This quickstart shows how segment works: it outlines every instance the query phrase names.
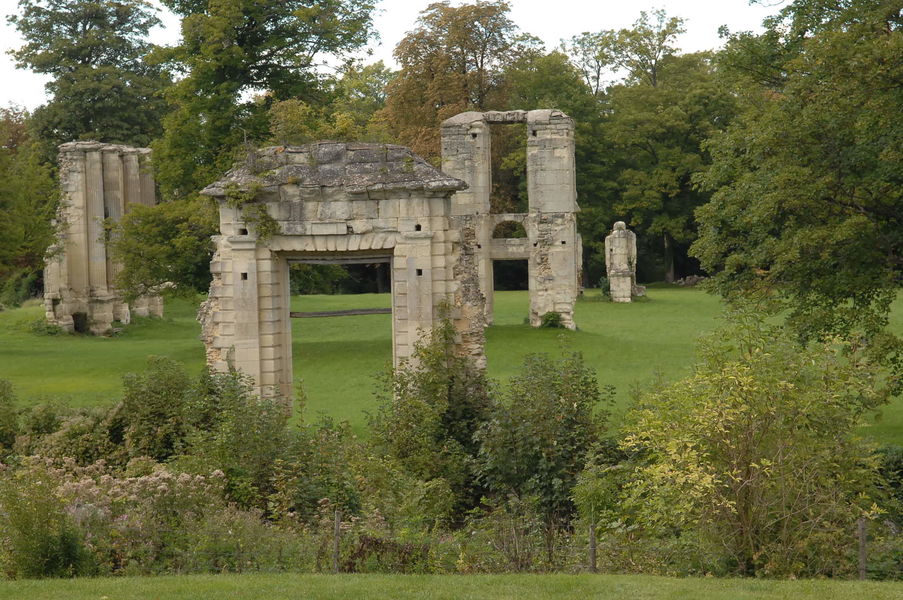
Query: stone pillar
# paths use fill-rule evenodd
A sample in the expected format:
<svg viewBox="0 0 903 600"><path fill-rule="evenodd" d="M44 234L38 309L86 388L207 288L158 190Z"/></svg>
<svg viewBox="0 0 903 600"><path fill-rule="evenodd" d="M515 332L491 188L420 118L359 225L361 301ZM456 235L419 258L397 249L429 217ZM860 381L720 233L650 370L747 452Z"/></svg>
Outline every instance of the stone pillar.
<svg viewBox="0 0 903 600"><path fill-rule="evenodd" d="M579 210L576 200L576 187L573 120L562 112L555 110L535 110L527 112L527 177L530 214L528 233L532 246L529 262L530 282L530 320L533 327L541 324L543 315L550 312L560 313L564 327L571 329L576 327L573 317L574 306L579 290L578 274L580 249L576 228L575 212Z"/></svg>
<svg viewBox="0 0 903 600"><path fill-rule="evenodd" d="M454 194L451 204L451 213L453 217L471 215L486 217L492 212L490 200L492 185L491 158L491 131L482 112L465 112L444 121L441 128L442 148L442 171L451 176L466 181L469 187ZM491 324L493 311L493 268L491 254L492 227L487 217L472 221L475 243L474 247L476 268L480 279L480 285L485 301L485 324Z"/></svg>
<svg viewBox="0 0 903 600"><path fill-rule="evenodd" d="M607 276L609 281L611 299L615 302L631 302L633 296L642 295L646 290L636 285L636 279L635 275L637 254L635 233L627 229L624 221L619 221L614 224L612 232L605 239L605 252Z"/></svg>
<svg viewBox="0 0 903 600"><path fill-rule="evenodd" d="M150 150L88 142L72 142L60 146L60 183L63 197L58 215L60 231L57 241L48 253L45 270L45 307L47 320L67 330L104 334L110 333L114 321L129 322L131 313L128 305L122 301L113 284L121 266L112 261L107 250L104 219L118 220L127 212L129 202L154 205L154 181L149 166ZM138 314L162 315L162 300L156 296L137 300Z"/></svg>

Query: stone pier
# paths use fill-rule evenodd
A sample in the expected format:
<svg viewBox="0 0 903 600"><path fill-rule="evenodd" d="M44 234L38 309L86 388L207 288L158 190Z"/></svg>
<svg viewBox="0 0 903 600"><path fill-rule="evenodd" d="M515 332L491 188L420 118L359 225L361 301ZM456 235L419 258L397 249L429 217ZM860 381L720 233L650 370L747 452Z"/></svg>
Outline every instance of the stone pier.
<svg viewBox="0 0 903 600"><path fill-rule="evenodd" d="M452 216L470 216L476 233L477 267L481 289L486 300L486 322L492 322L493 270L492 261L526 259L528 263L530 307L529 319L532 326L540 326L544 315L554 312L560 314L563 325L571 329L576 327L573 317L574 305L580 290L579 273L582 260L582 244L576 228L576 185L573 120L561 111L549 110L464 112L442 123L442 168L444 172L467 182L469 188L455 193L452 199ZM525 126L527 159L528 213L491 214L490 197L492 183L490 126L494 124L521 124ZM527 238L492 238L497 225L511 221L523 226Z"/></svg>
<svg viewBox="0 0 903 600"><path fill-rule="evenodd" d="M47 320L65 330L102 335L109 334L114 321L128 323L132 314L160 316L162 312L162 299L157 296L140 298L132 308L122 300L114 285L114 279L120 268L109 256L105 242L104 219L120 219L132 204L152 205L156 203L149 149L88 142L71 142L59 146L59 173L62 196L58 217L60 232L56 243L49 252L44 275L45 290L44 299Z"/></svg>

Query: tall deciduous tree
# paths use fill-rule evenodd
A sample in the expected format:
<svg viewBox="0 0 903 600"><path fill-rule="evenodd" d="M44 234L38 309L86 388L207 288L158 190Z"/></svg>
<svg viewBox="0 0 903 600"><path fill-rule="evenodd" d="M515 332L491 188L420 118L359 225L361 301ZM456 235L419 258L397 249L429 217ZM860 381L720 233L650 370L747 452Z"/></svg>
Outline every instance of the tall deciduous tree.
<svg viewBox="0 0 903 600"><path fill-rule="evenodd" d="M708 200L708 195L694 186L694 177L704 170L710 158L702 147L706 139L724 128L735 112L734 103L729 90L718 83L709 53L666 57L656 68L656 86L647 81L615 86L609 90L610 115L604 127L606 139L617 156L616 197L613 203L614 212L636 229L649 249L660 249L665 278L670 281L694 269L687 263L687 249L698 233L693 211Z"/></svg>
<svg viewBox="0 0 903 600"><path fill-rule="evenodd" d="M236 150L246 142L255 142L267 138L269 123L267 110L273 102L294 98L310 104L320 103L321 88L313 66L325 56L339 54L359 48L369 39L373 0L163 0L164 4L183 17L181 46L160 53L159 58L173 70L185 74L166 94L172 108L164 120L165 135L154 145L158 179L165 198L181 197L199 190L232 165Z"/></svg>
<svg viewBox="0 0 903 600"><path fill-rule="evenodd" d="M840 4L798 0L769 22L770 30L757 38L747 34L731 38L724 60L745 101L743 114L728 130L708 143L715 161L701 182L714 193L711 202L697 211L702 233L693 249L708 270L717 273L716 282L723 294L761 292L788 302L791 321L803 335L835 334L864 329L870 342L891 341L876 333L885 325L890 303L899 292L903 274L903 94L903 19L899 3L859 0Z"/></svg>
<svg viewBox="0 0 903 600"><path fill-rule="evenodd" d="M509 4L502 0L495 0L453 7L447 1L434 3L421 13L416 29L408 33L395 49L395 56L402 68L390 86L384 117L391 133L417 153L430 158L437 158L439 154L439 124L446 118L467 110L488 110L502 106L505 98L501 73L503 65L514 58L519 49L535 44L535 38L518 37L517 27L509 17Z"/></svg>
<svg viewBox="0 0 903 600"><path fill-rule="evenodd" d="M19 13L7 18L21 33L27 43L13 53L20 67L49 75L54 79L46 86L52 95L52 100L35 111L31 124L41 144L43 159L55 159L56 145L79 138L143 146L160 133L159 119L163 108L160 92L165 82L157 69L147 64L144 58L152 46L145 40L149 30L159 23L155 8L145 0L19 0Z"/></svg>
<svg viewBox="0 0 903 600"><path fill-rule="evenodd" d="M57 189L48 166L40 162L36 144L26 133L27 114L18 108L0 109L0 201L0 304L16 304L34 291L35 284L43 265L45 251L52 242L54 232L51 222L56 207Z"/></svg>

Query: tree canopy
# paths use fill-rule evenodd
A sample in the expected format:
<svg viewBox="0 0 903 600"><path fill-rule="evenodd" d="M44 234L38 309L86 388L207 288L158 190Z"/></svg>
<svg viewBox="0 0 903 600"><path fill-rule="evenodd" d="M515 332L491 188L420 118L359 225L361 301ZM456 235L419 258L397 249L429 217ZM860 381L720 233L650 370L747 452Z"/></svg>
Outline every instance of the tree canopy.
<svg viewBox="0 0 903 600"><path fill-rule="evenodd" d="M722 60L743 101L740 117L723 133L706 142L714 162L699 182L712 193L711 202L699 209L700 237L692 249L707 270L716 274L717 289L726 296L761 292L788 302L792 321L804 335L833 334L865 329L871 336L885 324L889 305L900 289L903 266L903 109L903 17L898 4L875 1L848 2L838 6L800 1L788 6L761 37L740 34L731 38Z"/></svg>
<svg viewBox="0 0 903 600"><path fill-rule="evenodd" d="M152 46L146 39L149 29L160 23L155 10L147 0L118 0L113 2L96 0L19 0L19 13L7 18L21 33L26 43L13 53L19 67L50 75L53 79L46 85L53 99L33 113L31 125L41 146L44 160L54 160L58 144L76 139L91 139L145 146L160 133L159 120L162 108L161 90L166 82L158 70L143 60Z"/></svg>

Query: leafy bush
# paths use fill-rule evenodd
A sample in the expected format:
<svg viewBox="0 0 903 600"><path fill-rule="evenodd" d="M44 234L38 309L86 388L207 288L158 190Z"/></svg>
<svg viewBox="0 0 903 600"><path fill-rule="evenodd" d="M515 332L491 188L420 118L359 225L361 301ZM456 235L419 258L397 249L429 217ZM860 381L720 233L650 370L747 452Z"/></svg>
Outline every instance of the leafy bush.
<svg viewBox="0 0 903 600"><path fill-rule="evenodd" d="M491 386L483 371L475 366L469 358L456 355L453 350L454 326L446 320L434 329L430 338L417 344L411 358L385 375L380 382L378 411L371 423L374 443L413 476L424 481L440 478L447 482L456 497L455 507L459 512L475 505L481 494L473 468L478 446L473 434L487 418Z"/></svg>
<svg viewBox="0 0 903 600"><path fill-rule="evenodd" d="M14 578L54 577L92 574L94 567L79 532L70 516L66 513L51 473L41 467L27 470L0 472L0 567L7 576Z"/></svg>
<svg viewBox="0 0 903 600"><path fill-rule="evenodd" d="M183 367L173 360L163 357L149 357L147 370L139 374L128 374L123 377L123 397L119 411L119 417L124 425L124 440L129 457L148 456L161 462L175 455L183 448L187 431L185 410L193 386Z"/></svg>
<svg viewBox="0 0 903 600"><path fill-rule="evenodd" d="M237 373L216 374L208 373L203 375L183 413L188 431L183 439L183 448L174 463L178 468L196 473L203 473L218 469L225 471L227 496L241 506L265 508L267 495L272 491L271 479L276 461L283 456L288 445L287 428L289 413L282 399L261 399L253 395L250 381Z"/></svg>
<svg viewBox="0 0 903 600"><path fill-rule="evenodd" d="M35 297L38 292L38 277L37 273L24 271L12 275L8 277L0 288L0 305L8 307L17 307L30 298Z"/></svg>
<svg viewBox="0 0 903 600"><path fill-rule="evenodd" d="M0 457L11 449L15 442L18 431L18 420L15 408L16 401L11 382L4 379L0 379Z"/></svg>
<svg viewBox="0 0 903 600"><path fill-rule="evenodd" d="M841 355L833 345L799 348L784 329L765 325L755 315L739 314L732 325L703 344L695 374L646 398L630 417L622 447L643 460L626 489L625 516L654 535L677 532L698 544L700 554L708 554L731 572L748 575L844 575L851 571L854 539L850 533L858 516L871 511L877 464L868 446L854 435L862 417L886 399L881 373L854 354Z"/></svg>
<svg viewBox="0 0 903 600"><path fill-rule="evenodd" d="M28 331L33 334L43 336L55 336L62 335L65 331L59 326L51 323L43 316L35 319L28 323Z"/></svg>
<svg viewBox="0 0 903 600"><path fill-rule="evenodd" d="M550 311L542 315L541 320L541 327L548 328L563 328L564 326L562 321L562 317L560 313L554 311Z"/></svg>
<svg viewBox="0 0 903 600"><path fill-rule="evenodd" d="M493 405L489 420L480 430L477 437L481 444L479 455L479 470L481 479L489 489L504 496L510 494L520 498L536 496L545 523L551 529L567 523L573 513L572 490L590 448L603 431L606 413L596 409L603 399L595 375L584 363L580 353L570 353L557 360L541 354L527 355L519 373L510 380L505 392L504 401ZM606 388L607 401L611 400L613 389Z"/></svg>

